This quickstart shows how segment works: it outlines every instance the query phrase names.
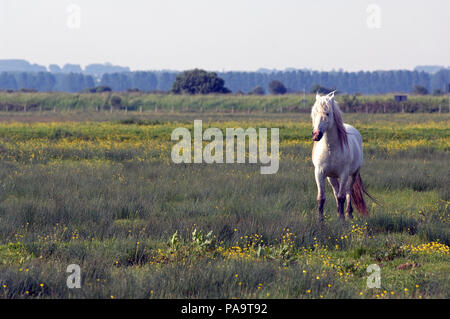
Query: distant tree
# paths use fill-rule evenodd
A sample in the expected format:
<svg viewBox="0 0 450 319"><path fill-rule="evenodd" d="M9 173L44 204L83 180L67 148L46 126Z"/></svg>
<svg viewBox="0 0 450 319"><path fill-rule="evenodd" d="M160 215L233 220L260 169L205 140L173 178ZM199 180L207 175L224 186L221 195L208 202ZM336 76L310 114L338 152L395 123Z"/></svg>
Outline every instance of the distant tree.
<svg viewBox="0 0 450 319"><path fill-rule="evenodd" d="M105 73L102 77L100 84L104 86L109 86L112 90L117 91L125 91L130 88L132 87L132 80L128 73L124 73Z"/></svg>
<svg viewBox="0 0 450 319"><path fill-rule="evenodd" d="M65 73L82 73L82 69L81 69L80 65L76 64L65 64L62 69L61 71Z"/></svg>
<svg viewBox="0 0 450 319"><path fill-rule="evenodd" d="M85 88L93 87L95 84L94 78L92 76L88 75L84 75L84 79L83 86Z"/></svg>
<svg viewBox="0 0 450 319"><path fill-rule="evenodd" d="M17 89L26 88L30 87L29 86L29 78L31 78L31 74L30 76L28 75L32 73L22 72L16 76Z"/></svg>
<svg viewBox="0 0 450 319"><path fill-rule="evenodd" d="M17 88L17 83L15 78L13 75L6 72L2 72L0 75L0 89L12 90L16 90Z"/></svg>
<svg viewBox="0 0 450 319"><path fill-rule="evenodd" d="M165 71L163 72L159 72L155 74L157 78L157 86L155 90L152 91L156 90L160 92L166 91L170 91L178 73Z"/></svg>
<svg viewBox="0 0 450 319"><path fill-rule="evenodd" d="M281 71L271 70L267 72L229 72L217 73L217 77L223 79L226 87L234 92L242 91L251 93L255 87L260 86L269 94L268 85L273 80L281 81L290 92L302 92L306 88L314 93L318 91L322 94L327 93L334 87L339 87L341 93L354 94L358 92L365 94L383 94L391 92L412 92L415 84L425 87L431 94L434 88L440 88L445 92L450 92L447 87L450 82L450 69L443 69L433 74L424 72L399 70L395 71L352 72L337 71L323 72L308 70L297 70ZM104 73L100 84L78 66L67 67L63 70L55 65L51 67L51 75L38 75L39 71L46 72L46 68L36 66L20 60L12 64L13 60L0 60L0 72L8 72L9 76L3 75L1 80L0 89L15 89L27 88L42 91L50 90L55 91L78 92L86 88L92 88L98 85L108 86L114 91L125 91L132 88L136 88L142 91L157 92L170 91L176 79L180 72L171 71L117 72L121 74ZM73 70L76 76L69 74L69 70Z"/></svg>
<svg viewBox="0 0 450 319"><path fill-rule="evenodd" d="M263 87L259 86L258 86L254 88L253 89L251 92L252 94L257 95L264 95L265 93L265 91Z"/></svg>
<svg viewBox="0 0 450 319"><path fill-rule="evenodd" d="M62 72L62 70L58 65L54 64L50 64L49 67L50 72L54 73L58 73Z"/></svg>
<svg viewBox="0 0 450 319"><path fill-rule="evenodd" d="M423 95L427 95L429 93L427 88L423 86L417 85L415 85L414 88L413 92L414 94Z"/></svg>
<svg viewBox="0 0 450 319"><path fill-rule="evenodd" d="M129 88L136 88L143 91L151 91L156 89L157 87L157 79L155 75L151 72L133 72L128 75L131 77L132 81L132 87Z"/></svg>
<svg viewBox="0 0 450 319"><path fill-rule="evenodd" d="M314 94L318 93L321 94L329 94L329 93L334 91L336 89L332 89L324 87L319 84L314 84L311 88L310 92Z"/></svg>
<svg viewBox="0 0 450 319"><path fill-rule="evenodd" d="M172 92L176 94L199 94L222 93L230 93L231 91L224 86L224 80L218 77L216 73L212 72L208 72L203 70L197 69L193 69L195 70L185 71L177 76L172 86Z"/></svg>
<svg viewBox="0 0 450 319"><path fill-rule="evenodd" d="M111 63L100 64L96 63L98 64L90 64L85 67L84 72L84 73L101 77L103 74L108 73L115 73L128 72L129 74L130 70L129 67L124 67L112 65Z"/></svg>
<svg viewBox="0 0 450 319"><path fill-rule="evenodd" d="M86 83L85 76L81 74L75 73L71 73L64 76L62 85L63 89L63 91L72 92L77 92L85 88L94 86L93 85L93 81L88 81L91 83Z"/></svg>
<svg viewBox="0 0 450 319"><path fill-rule="evenodd" d="M274 80L269 83L269 89L271 93L275 95L284 94L288 91L287 90L283 83L277 80Z"/></svg>
<svg viewBox="0 0 450 319"><path fill-rule="evenodd" d="M38 72L36 76L35 77L34 84L34 88L40 91L50 91L53 89L56 82L55 78L52 73L46 72Z"/></svg>

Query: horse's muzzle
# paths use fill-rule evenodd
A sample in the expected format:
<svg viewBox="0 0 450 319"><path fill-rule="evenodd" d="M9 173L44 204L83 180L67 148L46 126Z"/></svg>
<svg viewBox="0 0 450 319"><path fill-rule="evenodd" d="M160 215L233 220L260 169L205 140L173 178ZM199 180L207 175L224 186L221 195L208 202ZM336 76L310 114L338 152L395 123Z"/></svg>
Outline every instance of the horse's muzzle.
<svg viewBox="0 0 450 319"><path fill-rule="evenodd" d="M320 140L323 136L323 132L322 132L318 130L317 131L313 131L312 134L312 139L315 141L320 141Z"/></svg>

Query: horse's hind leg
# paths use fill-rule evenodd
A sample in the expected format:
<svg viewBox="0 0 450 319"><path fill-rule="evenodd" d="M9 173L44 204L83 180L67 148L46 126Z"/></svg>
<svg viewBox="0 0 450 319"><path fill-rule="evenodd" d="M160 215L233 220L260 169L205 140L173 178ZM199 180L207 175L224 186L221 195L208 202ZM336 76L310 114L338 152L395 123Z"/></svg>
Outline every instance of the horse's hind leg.
<svg viewBox="0 0 450 319"><path fill-rule="evenodd" d="M352 219L353 219L353 209L351 201L351 195L357 172L356 174L350 175L347 184L346 200L347 200L346 212L349 218Z"/></svg>
<svg viewBox="0 0 450 319"><path fill-rule="evenodd" d="M346 212L349 218L352 219L353 219L353 208L351 202L351 195L352 194L348 193L346 195L347 204L346 208Z"/></svg>

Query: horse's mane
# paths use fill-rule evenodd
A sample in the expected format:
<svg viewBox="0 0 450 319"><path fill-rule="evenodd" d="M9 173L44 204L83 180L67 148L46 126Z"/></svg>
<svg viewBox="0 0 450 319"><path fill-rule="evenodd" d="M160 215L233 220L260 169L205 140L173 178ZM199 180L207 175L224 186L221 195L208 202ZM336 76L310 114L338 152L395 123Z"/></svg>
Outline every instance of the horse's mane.
<svg viewBox="0 0 450 319"><path fill-rule="evenodd" d="M337 129L338 139L340 143L342 148L344 148L344 145L348 147L348 141L347 132L344 126L343 120L342 118L342 114L336 101L335 103L334 99L333 98L330 102L331 106L333 110L334 121Z"/></svg>
<svg viewBox="0 0 450 319"><path fill-rule="evenodd" d="M341 148L344 148L344 146L348 146L348 141L347 132L344 126L343 120L342 118L342 114L338 105L334 98L329 98L329 96L323 96L319 104L323 111L324 108L330 109L333 113L334 119L334 123L337 129L337 133L339 142L340 142Z"/></svg>

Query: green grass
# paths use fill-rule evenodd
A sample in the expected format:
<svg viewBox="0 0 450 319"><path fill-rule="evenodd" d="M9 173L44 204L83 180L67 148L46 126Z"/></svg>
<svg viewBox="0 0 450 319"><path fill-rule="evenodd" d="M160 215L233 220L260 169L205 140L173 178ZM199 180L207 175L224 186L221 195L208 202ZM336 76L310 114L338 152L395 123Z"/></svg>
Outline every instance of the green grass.
<svg viewBox="0 0 450 319"><path fill-rule="evenodd" d="M371 216L342 224L338 220L331 188L327 186L326 219L323 225L316 223L316 188L311 160L310 121L308 114L244 114L112 113L0 113L0 296L6 298L171 298L449 298L450 285L449 180L448 172L450 129L448 115L418 114L344 114L345 121L357 127L363 135L365 155L362 178L369 191L383 206L378 206L369 201ZM191 128L194 118L202 118L205 126L280 127L280 168L277 174L267 176L259 174L259 165L240 164L224 165L176 165L170 162L170 132L179 125ZM82 289L67 289L68 264L81 265ZM369 264L379 264L381 268L381 289L369 289L366 285ZM433 242L440 244L421 246Z"/></svg>
<svg viewBox="0 0 450 319"><path fill-rule="evenodd" d="M97 110L110 111L112 97L119 97L121 102L113 107L115 111L126 109L130 111L189 112L236 112L245 113L249 112L290 113L307 112L314 103L315 95L311 94L305 95L305 102L302 94L270 95L261 96L243 95L183 95L113 92L92 94L88 93L56 93L52 92L30 93L17 92L9 93L0 91L0 110L5 111L77 111L92 111ZM337 100L345 112L364 112L375 113L422 112L433 113L438 112L449 113L449 103L448 96L428 96L410 95L407 102L395 102L393 93L385 95L360 96L338 95Z"/></svg>

